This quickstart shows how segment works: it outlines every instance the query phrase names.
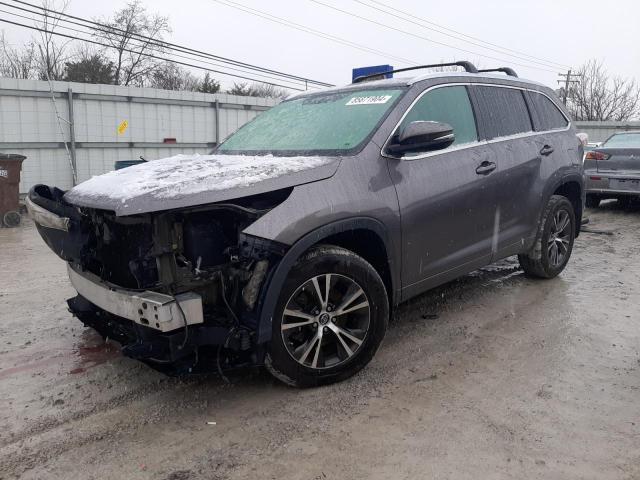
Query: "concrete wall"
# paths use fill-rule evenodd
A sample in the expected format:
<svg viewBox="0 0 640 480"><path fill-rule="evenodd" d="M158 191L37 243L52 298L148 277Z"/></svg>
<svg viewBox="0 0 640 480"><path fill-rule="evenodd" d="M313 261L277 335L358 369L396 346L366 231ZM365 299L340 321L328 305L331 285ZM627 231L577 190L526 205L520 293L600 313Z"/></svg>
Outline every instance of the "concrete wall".
<svg viewBox="0 0 640 480"><path fill-rule="evenodd" d="M178 92L141 88L59 82L52 82L55 101L62 123L62 134L58 123L48 82L0 78L0 152L25 154L20 192L25 194L35 183L47 183L67 189L73 185L72 164L64 147L65 143L71 148L72 128L65 120L70 119L69 106L72 98L75 150L74 158L79 182L113 169L114 161L137 159L141 156L147 159L156 159L182 153L207 153L218 143L261 112L276 104L276 100L220 94L205 94L194 92ZM125 119L129 126L122 134L118 132L118 127ZM177 144L163 143L164 138L176 138Z"/></svg>
<svg viewBox="0 0 640 480"><path fill-rule="evenodd" d="M605 122L591 121L576 121L575 125L578 131L587 133L589 137L589 142L601 142L605 140L614 133L624 131L635 130L640 132L640 121L618 122L613 122L609 121Z"/></svg>

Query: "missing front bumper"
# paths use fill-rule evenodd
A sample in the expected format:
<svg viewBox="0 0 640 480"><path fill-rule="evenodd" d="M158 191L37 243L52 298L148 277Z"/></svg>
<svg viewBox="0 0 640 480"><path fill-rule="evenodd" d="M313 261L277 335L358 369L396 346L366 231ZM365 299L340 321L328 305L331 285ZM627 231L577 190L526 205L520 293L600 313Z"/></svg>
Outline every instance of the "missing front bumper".
<svg viewBox="0 0 640 480"><path fill-rule="evenodd" d="M71 283L81 296L101 309L115 316L130 320L146 327L163 332L169 332L190 325L203 323L202 299L197 293L189 292L173 296L151 291L134 291L124 289L105 283L96 276L88 272L80 272L68 263L67 268Z"/></svg>
<svg viewBox="0 0 640 480"><path fill-rule="evenodd" d="M191 325L185 328L165 333L106 312L79 295L66 301L70 311L86 326L96 330L103 338L120 343L123 355L145 363L155 369L169 375L181 375L196 372L208 372L217 370L215 351L222 346L238 350L241 346L240 338L232 334L232 328L210 325Z"/></svg>

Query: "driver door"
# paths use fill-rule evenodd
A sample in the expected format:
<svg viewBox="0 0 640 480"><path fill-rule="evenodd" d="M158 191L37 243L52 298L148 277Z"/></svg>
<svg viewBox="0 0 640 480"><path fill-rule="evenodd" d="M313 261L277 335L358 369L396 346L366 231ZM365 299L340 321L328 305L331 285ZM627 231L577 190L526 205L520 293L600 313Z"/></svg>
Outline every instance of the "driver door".
<svg viewBox="0 0 640 480"><path fill-rule="evenodd" d="M499 224L495 178L492 174L496 167L492 150L485 144L479 142L475 118L467 87L458 85L445 85L426 90L409 108L389 142L408 124L415 121L430 121L445 122L452 126L456 141L450 146L441 150L411 152L395 158L388 158L388 167L397 192L402 223L402 270L403 300L490 262L492 251L492 239L495 226Z"/></svg>

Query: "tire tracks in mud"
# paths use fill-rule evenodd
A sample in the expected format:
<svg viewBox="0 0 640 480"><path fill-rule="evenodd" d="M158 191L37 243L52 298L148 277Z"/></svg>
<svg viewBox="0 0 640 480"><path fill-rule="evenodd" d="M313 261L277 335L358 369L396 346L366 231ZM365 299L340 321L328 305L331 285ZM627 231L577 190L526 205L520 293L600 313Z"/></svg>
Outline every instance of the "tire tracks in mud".
<svg viewBox="0 0 640 480"><path fill-rule="evenodd" d="M475 407L462 388L481 379L490 368L505 358L521 359L523 342L530 344L529 352L554 360L569 338L581 334L570 305L566 306L563 321L557 329L547 328L546 312L564 303L562 295L554 297L559 286L577 302L589 295L588 289L579 296L583 279L603 279L630 263L623 256L633 254L637 237L634 219L618 215L613 222L619 234L611 236L580 235L576 256L560 279L542 283L524 278L512 260L474 273L436 289L398 308L391 323L387 338L371 364L358 375L341 384L301 392L279 385L264 375L229 387L211 378L151 382L101 402L106 389L97 393L90 408L71 404L69 414L43 417L43 425L32 424L0 448L0 470L9 477L56 478L81 474L84 478L149 478L166 479L255 478L259 472L264 477L292 474L296 466L281 464L290 448L311 459L318 444L335 444L337 449L345 438L352 439L350 428L377 420L372 415L383 417L398 415L397 421L408 425L417 420L402 409L411 408L410 401L445 395L453 397L455 406L476 417L510 458L536 440L540 433L531 427L531 417L516 411L510 419L502 420L491 409ZM365 467L346 467L346 479L371 474ZM124 364L110 365L119 374L144 376L144 369L127 371ZM539 384L530 394L542 406L554 392L538 396ZM537 324L520 339L526 321ZM607 222L608 212L597 212L593 218ZM309 479L323 472L302 470ZM331 398L331 402L320 414L318 407ZM206 426L207 420L216 420L216 426ZM146 470L139 472L143 458ZM338 455L333 462L345 460ZM522 432L516 439L514 431Z"/></svg>
<svg viewBox="0 0 640 480"><path fill-rule="evenodd" d="M144 410L143 404L151 401L152 397L159 396L157 401L169 404L179 403L178 398L190 393L194 384L207 385L206 381L193 380L188 384L169 380L154 384L149 384L69 415L44 418L0 448L0 456L7 461L6 470L20 475L35 466L44 464L68 451L107 439L126 438L137 433L141 426L119 419L122 410ZM366 405L366 398L378 396L381 388L392 384L391 374L402 370L406 367L401 360L386 362L383 368L374 363L354 380L349 381L349 394L344 393L344 384L327 387L332 392L326 392L336 400L325 422L353 417L359 410L358 406ZM286 398L277 402L267 411L262 411L260 415L271 418L278 417L277 429L264 428L270 433L265 437L286 439L295 438L295 434L300 430L300 424L312 425L320 420L315 413L300 414L292 399L300 393L286 388L279 393L284 393ZM438 315L444 315L455 308L458 301L468 302L472 297L482 295L487 288L483 283L487 278L496 279L505 273L499 269L468 280L459 281L427 294L431 299L422 298L419 303L428 303L433 306L432 299L439 299ZM419 336L430 336L428 321L421 319L418 326L408 317L421 315L421 306L410 305L401 307L394 318L388 342L395 343L392 338L397 337L399 330L408 325L412 329L422 331ZM228 452L237 459L236 464L244 457L246 445L234 452ZM164 423L172 414L167 412L155 419L153 423ZM305 428L305 435L318 435L323 432L320 426L315 432ZM266 448L267 452L279 448L281 440ZM265 452L264 443L256 442L256 451ZM246 413L244 421L248 423L255 413ZM59 433L71 430L75 433L71 436ZM408 349L406 353L415 354L414 349ZM471 338L466 331L467 341ZM415 350L423 348L419 344Z"/></svg>

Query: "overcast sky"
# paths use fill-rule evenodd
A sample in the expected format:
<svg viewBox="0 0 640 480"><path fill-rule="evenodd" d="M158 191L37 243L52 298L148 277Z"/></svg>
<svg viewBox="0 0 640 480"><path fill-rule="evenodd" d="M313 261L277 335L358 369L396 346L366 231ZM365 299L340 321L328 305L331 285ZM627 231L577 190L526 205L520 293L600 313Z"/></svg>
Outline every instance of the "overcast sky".
<svg viewBox="0 0 640 480"><path fill-rule="evenodd" d="M408 66L398 58L418 63L429 63L467 59L485 68L511 65L521 76L539 81L553 87L557 86L557 73L579 65L590 58L602 59L610 72L640 79L640 41L639 36L640 0L618 0L607 2L588 0L455 0L442 2L413 0L322 0L318 1L389 26L394 30L334 10L310 0L233 0L238 3L379 51L379 54L366 52L284 26L221 4L213 0L145 0L149 10L169 17L173 31L168 41L270 68L335 84L350 83L352 67L388 63L398 67ZM442 26L518 52L519 58L489 50L442 34L377 11L364 3L383 8L381 4L394 5L398 10L412 13L418 23L428 20ZM105 0L101 1L71 0L67 12L82 17L106 16L126 4L125 0ZM19 42L31 35L16 27L1 25L12 42ZM217 75L218 79L228 86L234 79ZM449 44L474 53L467 53L435 42ZM0 18L11 18L3 12Z"/></svg>

